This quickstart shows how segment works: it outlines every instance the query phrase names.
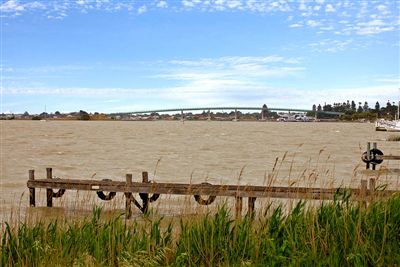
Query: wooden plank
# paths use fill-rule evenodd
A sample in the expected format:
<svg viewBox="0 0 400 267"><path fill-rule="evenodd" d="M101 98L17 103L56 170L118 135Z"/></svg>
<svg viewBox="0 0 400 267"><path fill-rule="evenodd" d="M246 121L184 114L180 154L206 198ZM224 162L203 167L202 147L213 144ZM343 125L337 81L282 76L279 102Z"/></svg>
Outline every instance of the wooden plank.
<svg viewBox="0 0 400 267"><path fill-rule="evenodd" d="M132 213L131 204L131 199L132 193L128 192L126 193L125 194L125 203L126 201L125 215L127 219L131 218ZM126 174L126 183L128 186L132 184L132 174Z"/></svg>
<svg viewBox="0 0 400 267"><path fill-rule="evenodd" d="M369 181L369 187L370 197L369 201L372 202L374 201L376 185L376 181L375 178L370 178Z"/></svg>
<svg viewBox="0 0 400 267"><path fill-rule="evenodd" d="M46 190L47 200L47 207L52 207L52 201L53 195L53 191L51 186L48 186ZM52 180L52 168L46 168L47 179L50 180Z"/></svg>
<svg viewBox="0 0 400 267"><path fill-rule="evenodd" d="M36 188L32 187L30 188L29 189L29 202L31 207L35 207L36 203L35 205L35 189ZM32 181L35 179L34 170L29 170L29 180Z"/></svg>
<svg viewBox="0 0 400 267"><path fill-rule="evenodd" d="M221 185L199 184L186 184L164 183L142 183L132 182L130 186L127 182L114 181L75 180L71 179L59 179L55 180L49 179L42 179L38 180L28 181L28 187L33 188L56 188L95 191L107 191L120 192L143 193L171 194L184 195L209 195L222 196L245 197L283 198L327 199L332 199L336 192L342 192L346 190L350 190L355 195L359 195L359 189L340 189L331 188L327 189L319 188L295 187L270 187L258 186L236 185Z"/></svg>
<svg viewBox="0 0 400 267"><path fill-rule="evenodd" d="M241 197L236 197L236 216L235 216L237 220L241 218L242 211L243 205L243 198Z"/></svg>
<svg viewBox="0 0 400 267"><path fill-rule="evenodd" d="M255 208L255 204L256 198L254 197L249 197L248 200L248 210L247 215L249 216L253 216Z"/></svg>
<svg viewBox="0 0 400 267"><path fill-rule="evenodd" d="M389 160L400 160L400 156L392 155L376 155L375 157L376 159Z"/></svg>
<svg viewBox="0 0 400 267"><path fill-rule="evenodd" d="M126 182L116 181L106 181L86 180L64 179L50 180L52 179L37 179L33 181L28 181L28 186L41 187L49 186L53 188L78 189L97 191L103 190L103 188L110 189L111 186L115 191L124 192L130 189L134 189L143 187L146 192L154 192L147 190L152 189L156 190L160 188L171 189L178 189L189 190L198 193L225 191L228 190L232 191L236 190L239 192L243 191L248 192L252 191L257 192L262 192L266 191L275 192L285 192L289 191L294 192L319 192L323 191L327 193L334 193L338 189L332 188L325 189L321 188L297 187L270 187L260 186L238 185L223 185L201 184L162 183L145 183L133 182L131 186L127 186Z"/></svg>
<svg viewBox="0 0 400 267"><path fill-rule="evenodd" d="M360 201L362 206L365 207L367 206L367 201L368 185L368 181L366 180L361 180L361 186Z"/></svg>
<svg viewBox="0 0 400 267"><path fill-rule="evenodd" d="M400 175L400 169L382 169L378 170L362 170L356 171L359 173L363 175L368 175L372 176L381 175Z"/></svg>

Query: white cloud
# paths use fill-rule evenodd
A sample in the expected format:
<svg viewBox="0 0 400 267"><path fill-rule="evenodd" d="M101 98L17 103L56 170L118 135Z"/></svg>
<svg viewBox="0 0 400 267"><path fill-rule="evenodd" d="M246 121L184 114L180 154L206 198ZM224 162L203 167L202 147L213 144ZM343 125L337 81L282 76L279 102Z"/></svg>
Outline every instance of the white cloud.
<svg viewBox="0 0 400 267"><path fill-rule="evenodd" d="M303 25L299 23L295 23L288 26L291 28L298 28L303 27Z"/></svg>
<svg viewBox="0 0 400 267"><path fill-rule="evenodd" d="M301 2L300 0L299 9L299 10L304 11L308 9L306 5L304 0L302 0Z"/></svg>
<svg viewBox="0 0 400 267"><path fill-rule="evenodd" d="M232 0L227 2L227 6L232 9L234 9L240 7L242 5L241 1L237 0Z"/></svg>
<svg viewBox="0 0 400 267"><path fill-rule="evenodd" d="M349 47L355 41L351 40L353 39L341 40L324 39L317 42L311 43L309 45L310 48L317 52L325 52L334 53L338 52L343 51Z"/></svg>
<svg viewBox="0 0 400 267"><path fill-rule="evenodd" d="M378 34L383 32L394 31L396 28L394 26L387 23L380 19L376 19L366 22L361 22L357 24L357 25L353 27L357 34L362 35L373 35Z"/></svg>
<svg viewBox="0 0 400 267"><path fill-rule="evenodd" d="M176 1L156 0L151 4L147 4L143 1L107 0L77 0L69 1L65 0L49 1L9 0L0 5L2 17L14 17L34 10L48 18L62 19L75 10L84 13L95 11L112 12L128 12L141 14L159 8L168 8L173 11L182 12L189 10L195 10L203 12L221 12L228 11L253 12L269 14L278 13L285 13L287 28L309 28L318 33L352 36L359 35L376 35L387 32L393 32L400 29L399 14L393 10L398 10L397 2L385 1L360 1L342 0L338 1L310 0L270 0L266 1L254 0L186 0Z"/></svg>
<svg viewBox="0 0 400 267"><path fill-rule="evenodd" d="M386 15L391 13L387 6L382 4L378 5L376 8L382 15Z"/></svg>
<svg viewBox="0 0 400 267"><path fill-rule="evenodd" d="M336 11L332 4L327 4L325 7L325 11L328 12L335 12Z"/></svg>
<svg viewBox="0 0 400 267"><path fill-rule="evenodd" d="M322 24L318 21L314 20L308 20L306 23L307 25L313 28L314 28L321 25Z"/></svg>
<svg viewBox="0 0 400 267"><path fill-rule="evenodd" d="M187 0L182 0L182 4L184 7L188 7L189 8L194 7L195 3L194 5L194 2Z"/></svg>
<svg viewBox="0 0 400 267"><path fill-rule="evenodd" d="M3 92L7 95L12 94L16 95L43 96L79 97L84 100L89 98L91 103L98 101L100 99L109 100L111 97L114 101L121 102L130 102L131 107L125 106L118 110L127 112L142 109L161 108L162 103L168 103L169 108L189 107L235 105L251 105L258 106L265 102L270 107L284 107L311 108L312 104L318 104L323 101L328 103L341 102L349 100L362 101L366 101L371 104L378 101L382 104L389 100L394 100L398 99L398 87L394 84L384 83L376 86L364 87L352 87L330 88L328 90L302 89L295 86L271 86L249 82L226 80L221 79L219 80L209 80L191 81L183 85L176 86L165 88L41 88L31 88L5 89ZM5 107L10 106L5 103ZM115 110L117 107L110 108ZM307 98L303 98L306 94ZM88 105L86 109L90 109ZM173 106L169 103L174 103Z"/></svg>
<svg viewBox="0 0 400 267"><path fill-rule="evenodd" d="M142 14L146 12L147 12L147 8L146 5L143 5L139 7L137 12L138 14Z"/></svg>
<svg viewBox="0 0 400 267"><path fill-rule="evenodd" d="M168 3L165 1L159 1L156 6L160 8L167 8L168 7Z"/></svg>
<svg viewBox="0 0 400 267"><path fill-rule="evenodd" d="M2 4L1 3L0 10L3 12L15 12L24 11L24 9L25 9L23 5L18 3L18 1L14 0L10 0L6 2Z"/></svg>

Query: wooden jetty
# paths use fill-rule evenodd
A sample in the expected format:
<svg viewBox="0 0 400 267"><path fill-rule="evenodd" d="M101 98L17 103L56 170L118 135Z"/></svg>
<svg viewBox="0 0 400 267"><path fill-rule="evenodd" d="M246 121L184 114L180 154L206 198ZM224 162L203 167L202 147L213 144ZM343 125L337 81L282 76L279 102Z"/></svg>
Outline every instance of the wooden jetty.
<svg viewBox="0 0 400 267"><path fill-rule="evenodd" d="M149 181L148 172L142 172L142 182L134 182L132 179L132 174L126 174L125 181L100 180L65 179L53 178L52 168L46 168L46 179L35 179L35 170L29 170L29 179L27 183L30 194L30 198L29 202L32 207L36 206L35 197L35 188L46 188L47 207L53 207L53 198L57 198L62 197L67 190L95 191L99 198L105 201L110 201L115 197L117 193L123 193L126 201L126 218L130 218L132 213L132 203L143 213L147 212L150 203L157 201L161 194L172 195L182 195L189 196L193 195L195 200L201 205L209 205L213 203L217 197L235 197L235 209L237 218L241 216L243 208L243 198L248 198L248 204L247 215L254 213L255 202L257 198L309 199L314 200L328 200L339 199L348 192L352 198L358 200L362 205L366 206L368 201L372 201L375 197L386 197L400 191L394 190L376 190L376 178L362 179L359 188L321 188L299 187L263 186L239 185L215 185L207 183L196 184L174 183L159 183ZM369 170L370 165L375 166L380 163L385 159L400 159L400 156L385 155L376 151L376 143L373 149L367 149L367 157L363 154L362 159L367 165L368 175L375 175L380 170ZM141 203L132 195L138 193ZM54 192L55 188L59 191Z"/></svg>

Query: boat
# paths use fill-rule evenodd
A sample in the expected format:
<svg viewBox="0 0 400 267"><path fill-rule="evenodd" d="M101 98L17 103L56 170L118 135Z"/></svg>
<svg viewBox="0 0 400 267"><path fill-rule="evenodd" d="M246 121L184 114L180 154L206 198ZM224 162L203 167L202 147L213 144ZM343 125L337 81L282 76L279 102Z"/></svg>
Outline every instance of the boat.
<svg viewBox="0 0 400 267"><path fill-rule="evenodd" d="M400 102L399 102L397 114L395 115L395 119L390 121L391 120L380 119L375 122L375 130L378 131L398 132L400 132Z"/></svg>
<svg viewBox="0 0 400 267"><path fill-rule="evenodd" d="M400 120L395 120L397 121L390 121L386 124L385 129L386 127L386 131L391 132L400 132Z"/></svg>
<svg viewBox="0 0 400 267"><path fill-rule="evenodd" d="M303 113L289 113L279 112L277 113L279 117L277 120L277 121L286 122L307 122L311 121L311 119Z"/></svg>
<svg viewBox="0 0 400 267"><path fill-rule="evenodd" d="M375 124L375 130L378 131L386 131L386 127L385 127L387 123L387 121L383 119L380 119L376 121Z"/></svg>

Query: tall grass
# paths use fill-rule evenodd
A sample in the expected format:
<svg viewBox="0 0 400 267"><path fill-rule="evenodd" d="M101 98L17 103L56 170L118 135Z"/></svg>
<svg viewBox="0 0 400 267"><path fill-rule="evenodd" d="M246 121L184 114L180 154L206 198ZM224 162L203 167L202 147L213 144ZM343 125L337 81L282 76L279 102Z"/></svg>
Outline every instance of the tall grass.
<svg viewBox="0 0 400 267"><path fill-rule="evenodd" d="M149 214L143 220L129 221L120 216L106 219L102 217L100 209L95 209L91 217L80 222L54 221L37 223L33 225L21 224L14 228L6 225L1 242L1 266L48 266L52 265L99 266L236 266L244 265L255 266L336 266L343 265L366 266L400 266L400 194L389 199L375 202L364 208L346 198L341 201L324 202L318 207L306 208L305 202L301 201L288 213L280 206L273 208L271 204L257 216L248 216L240 220L233 220L228 208L223 205L215 213L193 218L167 222L167 219Z"/></svg>

